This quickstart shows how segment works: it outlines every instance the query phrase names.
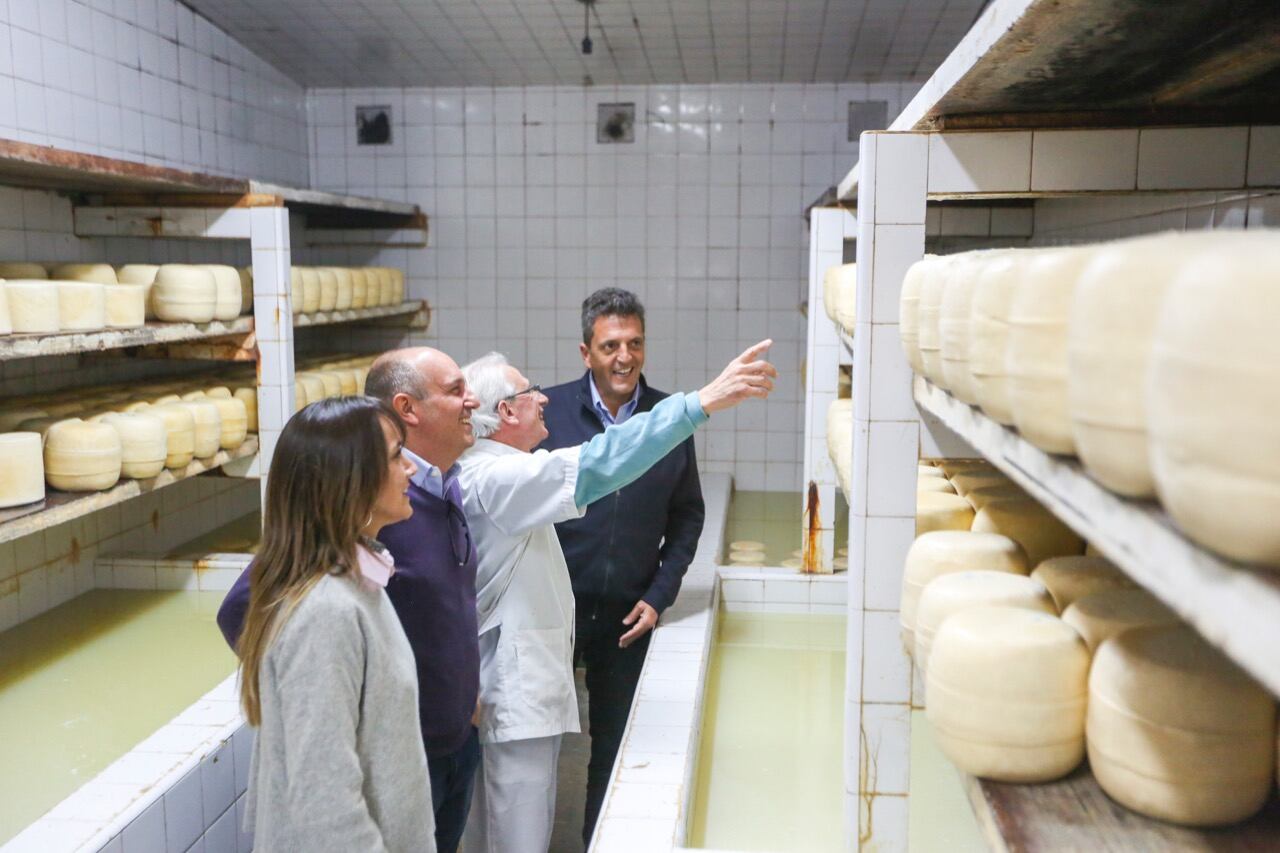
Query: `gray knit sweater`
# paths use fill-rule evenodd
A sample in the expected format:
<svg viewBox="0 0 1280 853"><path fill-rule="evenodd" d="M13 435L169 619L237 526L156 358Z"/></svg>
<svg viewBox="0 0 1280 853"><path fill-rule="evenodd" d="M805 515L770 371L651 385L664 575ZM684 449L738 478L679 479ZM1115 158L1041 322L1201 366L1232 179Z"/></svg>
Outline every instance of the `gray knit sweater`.
<svg viewBox="0 0 1280 853"><path fill-rule="evenodd" d="M390 853L435 851L433 810L424 748L418 720L416 671L412 652L385 591L368 581L325 576L304 596L268 650L259 675L262 715L251 764L246 823L253 825L257 851L386 851Z"/></svg>

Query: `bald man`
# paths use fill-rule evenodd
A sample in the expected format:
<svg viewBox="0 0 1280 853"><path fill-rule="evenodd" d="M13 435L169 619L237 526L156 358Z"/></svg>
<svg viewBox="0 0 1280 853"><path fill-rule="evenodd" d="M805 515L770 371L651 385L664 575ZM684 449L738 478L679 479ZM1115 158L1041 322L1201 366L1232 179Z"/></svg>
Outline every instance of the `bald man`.
<svg viewBox="0 0 1280 853"><path fill-rule="evenodd" d="M455 360L438 350L424 347L387 352L374 363L366 380L365 393L389 403L407 430L404 453L417 467L408 490L413 512L409 519L383 528L378 537L394 557L396 569L386 588L414 652L419 684L419 713L431 781L433 810L435 815L437 848L440 853L454 853L467 823L480 753L475 717L479 685L479 659L476 600L477 555L462 507L462 495L456 478L458 457L475 443L470 416L478 404ZM247 569L227 596L218 615L219 627L234 648L250 596Z"/></svg>

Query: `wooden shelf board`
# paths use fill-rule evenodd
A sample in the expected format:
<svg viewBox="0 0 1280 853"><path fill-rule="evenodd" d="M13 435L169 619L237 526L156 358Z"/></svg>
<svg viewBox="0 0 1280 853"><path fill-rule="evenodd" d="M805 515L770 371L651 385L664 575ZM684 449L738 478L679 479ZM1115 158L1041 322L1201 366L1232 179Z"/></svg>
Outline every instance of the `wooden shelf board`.
<svg viewBox="0 0 1280 853"><path fill-rule="evenodd" d="M96 332L69 332L46 335L12 335L0 336L0 361L27 358L97 352L113 349L205 339L246 333L253 330L253 317L246 315L230 321L217 321L201 324L174 322L149 322L145 327L130 329L112 329Z"/></svg>
<svg viewBox="0 0 1280 853"><path fill-rule="evenodd" d="M342 323L356 323L369 320L373 320L411 315L428 310L424 300L409 300L397 305L304 314L294 314L293 325L297 327L309 327Z"/></svg>

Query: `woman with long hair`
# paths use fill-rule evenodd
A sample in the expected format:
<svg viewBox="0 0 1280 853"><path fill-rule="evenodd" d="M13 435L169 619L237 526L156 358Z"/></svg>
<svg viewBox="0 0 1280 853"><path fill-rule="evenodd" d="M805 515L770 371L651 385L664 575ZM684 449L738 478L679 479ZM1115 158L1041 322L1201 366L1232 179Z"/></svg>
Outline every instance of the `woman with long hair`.
<svg viewBox="0 0 1280 853"><path fill-rule="evenodd" d="M369 397L343 397L310 404L287 423L276 446L267 483L262 546L250 574L250 600L240 641L242 709L258 733L251 765L247 822L252 822L258 851L435 851L434 822L426 758L418 718L416 669L412 652L384 589L394 567L375 537L382 527L409 517L408 483L415 467L402 453L404 426L387 406Z"/></svg>

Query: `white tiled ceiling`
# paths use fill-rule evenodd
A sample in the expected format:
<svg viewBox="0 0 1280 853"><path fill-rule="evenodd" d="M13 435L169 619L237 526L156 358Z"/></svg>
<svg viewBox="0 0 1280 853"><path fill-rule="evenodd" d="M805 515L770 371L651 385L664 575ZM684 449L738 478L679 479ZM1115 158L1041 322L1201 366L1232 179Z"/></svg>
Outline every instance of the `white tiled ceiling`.
<svg viewBox="0 0 1280 853"><path fill-rule="evenodd" d="M599 0L589 13L593 55L581 54L585 7L574 0L185 0L188 4L297 81L311 87L534 85L620 84L743 82L830 82L925 79L970 27L985 0Z"/></svg>

